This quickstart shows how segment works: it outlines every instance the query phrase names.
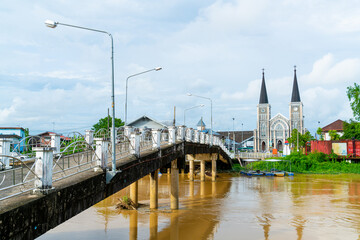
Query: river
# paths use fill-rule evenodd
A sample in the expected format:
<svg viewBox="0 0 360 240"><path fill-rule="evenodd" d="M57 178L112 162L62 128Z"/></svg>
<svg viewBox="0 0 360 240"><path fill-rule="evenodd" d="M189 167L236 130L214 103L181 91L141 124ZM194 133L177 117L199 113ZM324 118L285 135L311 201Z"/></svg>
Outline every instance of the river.
<svg viewBox="0 0 360 240"><path fill-rule="evenodd" d="M67 221L43 235L39 239L181 239L187 240L198 239L343 239L360 239L360 175L297 175L293 177L247 177L230 174L221 174L215 183L208 179L204 182L197 180L190 182L187 177L180 174L179 188L180 198L180 209L176 211L170 211L169 188L170 178L166 173L159 177L159 210L149 211L149 176L139 180L139 202L143 205L136 211L116 210L115 206L119 197L129 194L129 188L124 189Z"/></svg>

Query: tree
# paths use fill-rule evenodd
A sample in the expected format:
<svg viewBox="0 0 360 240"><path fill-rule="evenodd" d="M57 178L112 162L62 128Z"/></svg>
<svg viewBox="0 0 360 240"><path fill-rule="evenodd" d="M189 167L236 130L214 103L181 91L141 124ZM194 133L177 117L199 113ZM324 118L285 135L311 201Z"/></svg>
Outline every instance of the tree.
<svg viewBox="0 0 360 240"><path fill-rule="evenodd" d="M351 120L348 122L345 121L343 125L344 130L344 134L341 137L341 139L360 139L360 123L352 120Z"/></svg>
<svg viewBox="0 0 360 240"><path fill-rule="evenodd" d="M314 137L308 131L303 134L299 133L297 129L293 129L291 135L291 137L287 139L289 143L293 145L295 149L296 147L297 149L297 143L299 143L299 148L303 148L306 147L306 143L309 141L314 140Z"/></svg>
<svg viewBox="0 0 360 240"><path fill-rule="evenodd" d="M331 139L332 140L339 140L340 139L340 135L338 134L336 130L329 130L329 132L328 132Z"/></svg>
<svg viewBox="0 0 360 240"><path fill-rule="evenodd" d="M320 141L321 140L325 140L324 139L322 132L322 128L319 127L316 132L319 136Z"/></svg>
<svg viewBox="0 0 360 240"><path fill-rule="evenodd" d="M108 116L104 118L102 118L97 122L99 123L94 124L92 129L96 132L100 129L107 129L108 127ZM119 118L115 118L115 127L120 127L124 125L124 122ZM109 125L111 129L112 123L112 119L110 116L109 121Z"/></svg>
<svg viewBox="0 0 360 240"><path fill-rule="evenodd" d="M353 113L353 114L356 120L360 121L360 85L359 85L355 83L354 84L353 88L352 86L347 87L347 95L350 102L350 105L352 109Z"/></svg>

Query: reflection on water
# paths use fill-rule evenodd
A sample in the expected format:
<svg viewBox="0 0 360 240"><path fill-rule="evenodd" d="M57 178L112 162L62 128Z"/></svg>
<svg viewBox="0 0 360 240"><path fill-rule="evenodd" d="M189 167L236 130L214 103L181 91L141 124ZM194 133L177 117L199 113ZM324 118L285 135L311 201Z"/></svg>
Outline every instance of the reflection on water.
<svg viewBox="0 0 360 240"><path fill-rule="evenodd" d="M186 175L181 174L179 183L180 209L176 211L170 211L169 185L170 177L164 173L159 180L159 210L149 210L149 176L139 180L139 202L143 205L136 211L123 211L115 209L115 205L120 197L129 194L129 189L122 190L71 219L40 237L40 239L177 239L297 239L358 239L360 230L360 175L299 175L291 178L257 177L253 178L223 174L214 182L189 181Z"/></svg>

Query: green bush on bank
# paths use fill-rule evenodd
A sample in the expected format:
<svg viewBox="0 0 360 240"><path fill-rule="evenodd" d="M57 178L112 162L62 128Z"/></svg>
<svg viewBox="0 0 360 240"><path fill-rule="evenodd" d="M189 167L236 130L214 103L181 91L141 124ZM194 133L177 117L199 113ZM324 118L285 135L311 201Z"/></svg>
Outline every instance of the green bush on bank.
<svg viewBox="0 0 360 240"><path fill-rule="evenodd" d="M335 157L333 155L329 155L322 153L312 153L305 155L299 152L295 152L285 157L278 159L285 160L278 162L268 162L262 161L250 163L247 166L248 169L261 170L269 170L273 168L286 171L291 171L297 173L325 173L329 174L346 173L355 173L360 174L360 164L353 163L349 163L345 161L337 162Z"/></svg>

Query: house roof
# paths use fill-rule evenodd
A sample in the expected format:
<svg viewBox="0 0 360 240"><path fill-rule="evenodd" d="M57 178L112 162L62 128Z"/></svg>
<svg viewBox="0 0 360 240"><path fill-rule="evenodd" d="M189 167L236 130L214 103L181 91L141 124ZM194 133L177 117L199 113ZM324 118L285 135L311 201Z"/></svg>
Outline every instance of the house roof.
<svg viewBox="0 0 360 240"><path fill-rule="evenodd" d="M197 124L197 126L201 126L205 127L206 126L205 123L204 124L202 117Z"/></svg>
<svg viewBox="0 0 360 240"><path fill-rule="evenodd" d="M260 94L259 104L268 104L268 98L266 89L265 80L264 74L264 70L263 69L262 76L262 82Z"/></svg>
<svg viewBox="0 0 360 240"><path fill-rule="evenodd" d="M296 73L296 67L294 67L294 75L293 88L292 93L291 102L301 102L299 90L298 85Z"/></svg>
<svg viewBox="0 0 360 240"><path fill-rule="evenodd" d="M58 134L54 132L46 131L48 132L44 132L37 135L40 136L41 136L53 134ZM59 134L61 139L64 140L69 141L73 140L71 138L64 136L60 134Z"/></svg>
<svg viewBox="0 0 360 240"><path fill-rule="evenodd" d="M0 138L16 138L21 139L21 137L15 134L0 134Z"/></svg>
<svg viewBox="0 0 360 240"><path fill-rule="evenodd" d="M239 143L253 136L253 131L235 131L235 142L237 142ZM229 135L229 137L232 141L233 137L233 131L218 131L218 132L221 136L222 137L227 138Z"/></svg>
<svg viewBox="0 0 360 240"><path fill-rule="evenodd" d="M130 126L142 128L142 127L155 128L164 128L168 126L151 118L145 115L141 117L140 117L126 125ZM148 122L153 122L150 124L144 124Z"/></svg>
<svg viewBox="0 0 360 240"><path fill-rule="evenodd" d="M25 131L25 129L21 127L0 127L0 130L5 129L3 130L17 129Z"/></svg>
<svg viewBox="0 0 360 240"><path fill-rule="evenodd" d="M324 132L328 132L330 130L343 131L343 125L344 121L343 121L339 119L322 128L323 133Z"/></svg>

